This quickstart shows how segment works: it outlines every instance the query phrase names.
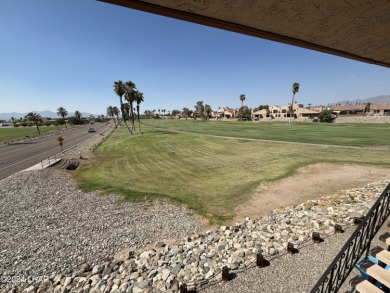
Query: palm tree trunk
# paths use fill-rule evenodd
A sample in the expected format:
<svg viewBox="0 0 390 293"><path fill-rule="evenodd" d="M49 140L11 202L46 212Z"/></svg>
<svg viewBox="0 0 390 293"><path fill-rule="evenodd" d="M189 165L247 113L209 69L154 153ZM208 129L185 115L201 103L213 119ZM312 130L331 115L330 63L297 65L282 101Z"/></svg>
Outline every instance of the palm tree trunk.
<svg viewBox="0 0 390 293"><path fill-rule="evenodd" d="M137 113L138 117L139 129L139 133L141 133L140 119L139 110L140 108L138 104L137 106Z"/></svg>
<svg viewBox="0 0 390 293"><path fill-rule="evenodd" d="M65 116L62 116L64 120L65 128L67 128L66 121L65 120Z"/></svg>
<svg viewBox="0 0 390 293"><path fill-rule="evenodd" d="M242 119L243 105L243 101L242 99L241 112L241 121L242 123Z"/></svg>
<svg viewBox="0 0 390 293"><path fill-rule="evenodd" d="M121 122L120 120L120 125L122 121L126 121L125 120L125 115L123 102L122 100L122 96L120 96L120 104L122 116L122 120Z"/></svg>
<svg viewBox="0 0 390 293"><path fill-rule="evenodd" d="M293 111L294 98L295 94L293 93L292 101L291 104L289 121L291 124Z"/></svg>
<svg viewBox="0 0 390 293"><path fill-rule="evenodd" d="M125 120L124 121L124 122L130 134L132 135L132 131Z"/></svg>
<svg viewBox="0 0 390 293"><path fill-rule="evenodd" d="M120 121L119 115L115 115L117 116L117 127Z"/></svg>
<svg viewBox="0 0 390 293"><path fill-rule="evenodd" d="M41 135L40 130L38 124L38 122L36 122L36 125L39 135Z"/></svg>
<svg viewBox="0 0 390 293"><path fill-rule="evenodd" d="M135 121L134 117L133 104L134 103L130 102L131 112L132 128L132 130L135 130Z"/></svg>

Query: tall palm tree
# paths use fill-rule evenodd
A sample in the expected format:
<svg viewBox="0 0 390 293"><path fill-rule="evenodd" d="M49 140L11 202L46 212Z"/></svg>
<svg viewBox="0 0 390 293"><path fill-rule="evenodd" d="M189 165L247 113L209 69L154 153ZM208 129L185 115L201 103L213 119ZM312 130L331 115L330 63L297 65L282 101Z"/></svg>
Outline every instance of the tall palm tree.
<svg viewBox="0 0 390 293"><path fill-rule="evenodd" d="M300 84L296 82L294 83L293 83L292 87L293 97L292 95L292 100L290 108L290 113L289 122L293 121L292 120L293 111L294 99L296 93L298 93Z"/></svg>
<svg viewBox="0 0 390 293"><path fill-rule="evenodd" d="M241 106L241 110L243 107L243 103L246 98L244 94L241 94L240 96ZM244 111L241 111L241 123L242 121L242 112Z"/></svg>
<svg viewBox="0 0 390 293"><path fill-rule="evenodd" d="M79 125L81 122L81 117L82 115L77 109L74 114L74 115L78 120Z"/></svg>
<svg viewBox="0 0 390 293"><path fill-rule="evenodd" d="M139 131L141 134L140 118L140 103L144 101L144 97L142 92L137 91L136 94L136 101L137 105L136 106L137 110L137 114L139 126Z"/></svg>
<svg viewBox="0 0 390 293"><path fill-rule="evenodd" d="M37 128L39 135L41 135L38 123L41 122L41 117L40 115L36 113L31 112L26 115L26 119L29 121L33 121L35 124Z"/></svg>
<svg viewBox="0 0 390 293"><path fill-rule="evenodd" d="M131 115L132 126L132 130L135 130L135 124L133 107L133 103L135 100L136 85L131 81L128 81L124 83L125 87L125 98L129 103Z"/></svg>
<svg viewBox="0 0 390 293"><path fill-rule="evenodd" d="M120 80L116 81L115 80L113 87L114 85L114 92L119 96L120 102L120 106L122 115L122 119L125 123L125 114L123 102L122 98L125 93L125 87L122 81Z"/></svg>
<svg viewBox="0 0 390 293"><path fill-rule="evenodd" d="M66 129L67 127L65 119L68 114L67 110L65 108L61 107L60 106L57 110L57 115L62 117L64 121L65 125Z"/></svg>

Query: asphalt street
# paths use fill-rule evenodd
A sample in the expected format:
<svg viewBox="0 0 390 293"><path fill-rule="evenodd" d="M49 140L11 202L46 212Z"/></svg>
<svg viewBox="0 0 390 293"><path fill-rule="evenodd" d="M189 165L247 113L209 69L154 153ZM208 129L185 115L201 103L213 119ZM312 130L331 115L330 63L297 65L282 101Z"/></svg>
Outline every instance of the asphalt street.
<svg viewBox="0 0 390 293"><path fill-rule="evenodd" d="M57 138L60 136L64 138L63 145L63 151L85 140L94 135L100 135L99 132L105 127L105 123L96 123L93 125L77 126L72 130L66 131L60 134L54 134L47 136L43 136L37 139L31 140L20 140L20 142L3 146L0 147L0 179L5 178L19 171L23 170L41 162L43 160L62 151ZM87 133L90 127L94 128L97 132Z"/></svg>

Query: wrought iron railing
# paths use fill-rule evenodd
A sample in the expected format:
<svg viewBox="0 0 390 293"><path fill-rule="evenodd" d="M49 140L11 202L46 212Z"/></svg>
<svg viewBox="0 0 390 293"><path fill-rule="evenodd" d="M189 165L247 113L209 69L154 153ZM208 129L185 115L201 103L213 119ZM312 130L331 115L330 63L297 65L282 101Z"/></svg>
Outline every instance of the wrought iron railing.
<svg viewBox="0 0 390 293"><path fill-rule="evenodd" d="M328 268L311 291L312 293L323 292L338 292L338 291L350 273L365 251L367 257L370 249L371 241L389 216L390 212L390 184L389 184L366 215L363 220L340 251Z"/></svg>

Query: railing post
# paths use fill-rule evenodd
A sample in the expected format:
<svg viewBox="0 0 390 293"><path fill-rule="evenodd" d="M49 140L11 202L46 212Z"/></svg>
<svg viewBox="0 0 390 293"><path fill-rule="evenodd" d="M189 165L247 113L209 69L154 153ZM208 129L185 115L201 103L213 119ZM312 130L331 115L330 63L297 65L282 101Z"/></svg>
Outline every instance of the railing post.
<svg viewBox="0 0 390 293"><path fill-rule="evenodd" d="M376 233L376 224L378 213L380 211L378 211L381 206L381 203L379 203L376 210L374 218L373 225L372 229L369 229L370 235L368 239L368 242L366 250L366 258L367 258L369 253L371 242L371 240Z"/></svg>
<svg viewBox="0 0 390 293"><path fill-rule="evenodd" d="M385 189L376 201L359 225L339 252L335 258L310 292L337 292L366 250L367 257L372 240L378 231L390 215L389 203L390 205L390 185L389 183ZM335 271L337 267L337 272Z"/></svg>

